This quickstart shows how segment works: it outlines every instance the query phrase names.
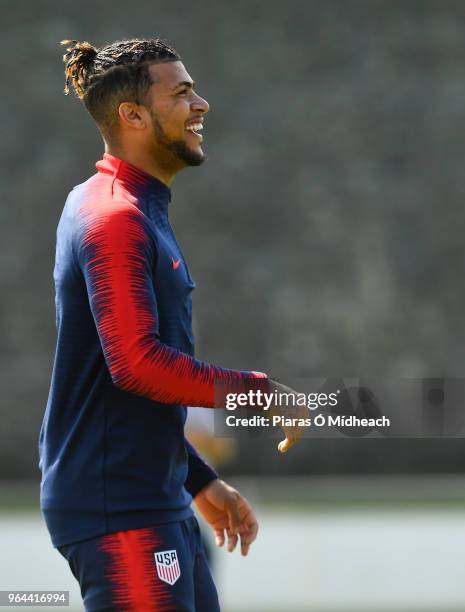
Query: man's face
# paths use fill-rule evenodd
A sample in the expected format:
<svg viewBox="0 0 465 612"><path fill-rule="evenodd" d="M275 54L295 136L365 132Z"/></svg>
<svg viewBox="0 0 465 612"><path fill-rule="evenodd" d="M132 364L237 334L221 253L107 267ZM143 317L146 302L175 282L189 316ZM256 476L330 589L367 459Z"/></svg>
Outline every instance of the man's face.
<svg viewBox="0 0 465 612"><path fill-rule="evenodd" d="M147 105L152 121L153 153L160 162L160 155L164 156L167 163L171 162L179 167L200 165L205 158L201 145L203 139L200 133L203 126L203 116L209 109L208 103L194 92L194 84L181 61L160 64L152 64L149 68L153 83L149 89Z"/></svg>

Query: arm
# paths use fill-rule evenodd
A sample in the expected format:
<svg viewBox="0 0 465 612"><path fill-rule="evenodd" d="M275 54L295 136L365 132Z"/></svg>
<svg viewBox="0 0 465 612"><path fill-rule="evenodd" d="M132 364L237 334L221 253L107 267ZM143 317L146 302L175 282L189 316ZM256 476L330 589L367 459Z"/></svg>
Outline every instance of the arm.
<svg viewBox="0 0 465 612"><path fill-rule="evenodd" d="M191 495L194 499L200 491L206 487L209 483L218 478L218 474L216 472L197 452L187 439L185 437L185 443L188 456L188 475L185 484L186 489Z"/></svg>
<svg viewBox="0 0 465 612"><path fill-rule="evenodd" d="M112 201L98 205L98 210L86 208L82 214L82 223L76 245L78 262L85 279L90 305L106 361L114 384L123 390L145 396L163 403L212 407L223 405L215 392L220 388L240 391L251 388L252 378L262 378L261 384L266 383L266 376L262 374L226 369L202 362L159 341L157 309L152 279L152 267L156 254L154 245L150 237L144 216L138 208L128 203Z"/></svg>

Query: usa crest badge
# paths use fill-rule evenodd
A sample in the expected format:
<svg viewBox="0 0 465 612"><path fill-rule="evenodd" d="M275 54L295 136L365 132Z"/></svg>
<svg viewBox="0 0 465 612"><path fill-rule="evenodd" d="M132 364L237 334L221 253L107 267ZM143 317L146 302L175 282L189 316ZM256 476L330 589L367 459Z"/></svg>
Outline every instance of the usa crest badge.
<svg viewBox="0 0 465 612"><path fill-rule="evenodd" d="M166 551L154 553L158 577L163 581L171 585L174 585L181 575L181 572L176 550L169 550Z"/></svg>

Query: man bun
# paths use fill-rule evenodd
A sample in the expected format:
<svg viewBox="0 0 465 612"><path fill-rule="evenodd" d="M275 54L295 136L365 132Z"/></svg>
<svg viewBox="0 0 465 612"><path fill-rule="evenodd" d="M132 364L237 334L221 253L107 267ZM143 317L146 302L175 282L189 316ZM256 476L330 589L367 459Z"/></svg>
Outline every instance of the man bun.
<svg viewBox="0 0 465 612"><path fill-rule="evenodd" d="M65 64L65 84L64 93L68 96L70 81L75 91L79 98L83 98L84 95L87 78L99 50L86 41L81 42L74 40L65 40L61 41L61 45L68 45L66 52L63 56L63 60Z"/></svg>

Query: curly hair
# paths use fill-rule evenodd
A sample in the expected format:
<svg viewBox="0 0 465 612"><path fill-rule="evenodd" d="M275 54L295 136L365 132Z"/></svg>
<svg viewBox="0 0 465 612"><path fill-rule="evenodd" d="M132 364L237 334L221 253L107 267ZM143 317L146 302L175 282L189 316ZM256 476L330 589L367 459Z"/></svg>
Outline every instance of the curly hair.
<svg viewBox="0 0 465 612"><path fill-rule="evenodd" d="M104 134L108 134L117 123L119 103L127 101L143 104L152 81L149 71L150 64L180 61L181 57L175 49L159 38L153 39L135 39L118 41L99 48L85 41L64 40L60 43L68 46L63 58L65 65L65 83L64 94L70 94L70 84Z"/></svg>

